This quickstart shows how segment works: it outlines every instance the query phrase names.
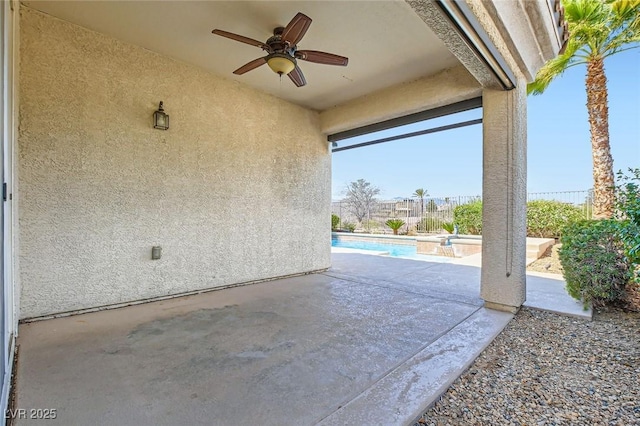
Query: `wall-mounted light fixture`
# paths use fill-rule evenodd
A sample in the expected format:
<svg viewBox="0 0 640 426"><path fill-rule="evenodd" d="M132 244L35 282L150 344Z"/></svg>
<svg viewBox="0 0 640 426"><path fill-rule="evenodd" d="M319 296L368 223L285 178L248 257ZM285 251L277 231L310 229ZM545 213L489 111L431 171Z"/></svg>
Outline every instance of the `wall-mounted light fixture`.
<svg viewBox="0 0 640 426"><path fill-rule="evenodd" d="M154 128L162 130L167 130L169 127L169 115L164 112L163 106L163 102L160 101L158 110L154 112L153 116L154 122Z"/></svg>

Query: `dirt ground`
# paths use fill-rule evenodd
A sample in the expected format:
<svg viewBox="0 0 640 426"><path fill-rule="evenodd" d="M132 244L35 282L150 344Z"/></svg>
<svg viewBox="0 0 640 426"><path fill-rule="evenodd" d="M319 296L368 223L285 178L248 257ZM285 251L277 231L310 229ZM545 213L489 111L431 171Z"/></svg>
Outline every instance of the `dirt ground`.
<svg viewBox="0 0 640 426"><path fill-rule="evenodd" d="M541 272L560 274L564 273L561 265L558 254L558 250L561 246L561 244L555 244L547 249L543 255L537 260L528 266L527 265L527 270Z"/></svg>

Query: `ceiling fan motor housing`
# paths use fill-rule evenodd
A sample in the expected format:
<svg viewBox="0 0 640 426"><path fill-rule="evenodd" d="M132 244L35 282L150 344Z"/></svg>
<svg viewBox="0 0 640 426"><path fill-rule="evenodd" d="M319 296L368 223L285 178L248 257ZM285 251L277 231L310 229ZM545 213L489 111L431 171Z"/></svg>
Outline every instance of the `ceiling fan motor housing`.
<svg viewBox="0 0 640 426"><path fill-rule="evenodd" d="M274 35L267 39L266 44L270 49L272 53L285 53L293 56L297 47L298 46L291 46L287 43L282 41L281 35L284 28L282 27L278 27L274 29Z"/></svg>

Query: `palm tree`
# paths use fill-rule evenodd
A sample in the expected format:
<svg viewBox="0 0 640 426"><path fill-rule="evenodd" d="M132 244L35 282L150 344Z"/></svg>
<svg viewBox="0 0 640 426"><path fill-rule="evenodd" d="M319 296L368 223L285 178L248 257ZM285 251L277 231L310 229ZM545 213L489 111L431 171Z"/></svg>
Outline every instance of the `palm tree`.
<svg viewBox="0 0 640 426"><path fill-rule="evenodd" d="M390 219L385 222L385 225L392 229L394 235L398 235L398 231L401 227L405 225L405 222L401 219Z"/></svg>
<svg viewBox="0 0 640 426"><path fill-rule="evenodd" d="M611 218L615 209L613 161L610 148L608 118L608 96L604 63L605 58L621 51L637 47L640 40L640 0L562 0L565 11L565 18L568 24L569 37L564 52L548 62L539 71L534 82L529 84L528 92L535 95L543 92L553 79L572 66L586 64L586 82L587 102L592 148L594 192L593 218Z"/></svg>
<svg viewBox="0 0 640 426"><path fill-rule="evenodd" d="M424 198L428 196L429 195L426 189L421 188L417 188L412 195L412 197L418 198L420 199L421 213L421 219L424 215Z"/></svg>

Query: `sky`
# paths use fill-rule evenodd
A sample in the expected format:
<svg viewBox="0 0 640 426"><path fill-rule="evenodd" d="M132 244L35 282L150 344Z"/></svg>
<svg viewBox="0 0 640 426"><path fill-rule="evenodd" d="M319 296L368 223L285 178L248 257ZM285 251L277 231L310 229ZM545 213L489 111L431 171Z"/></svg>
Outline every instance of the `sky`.
<svg viewBox="0 0 640 426"><path fill-rule="evenodd" d="M364 179L381 189L380 198L410 197L417 188L425 188L430 196L437 197L469 195L480 195L482 191L482 124L340 152L332 153L332 199L338 200L344 197L344 188L349 182ZM586 103L585 81L586 67L580 64L569 69L561 76L556 78L542 95L528 97L528 192L582 191L592 188L592 166L590 136ZM640 48L618 53L604 60L608 89L610 142L615 171L640 166ZM482 116L481 108L450 116L372 134L339 142L339 146L478 118Z"/></svg>

